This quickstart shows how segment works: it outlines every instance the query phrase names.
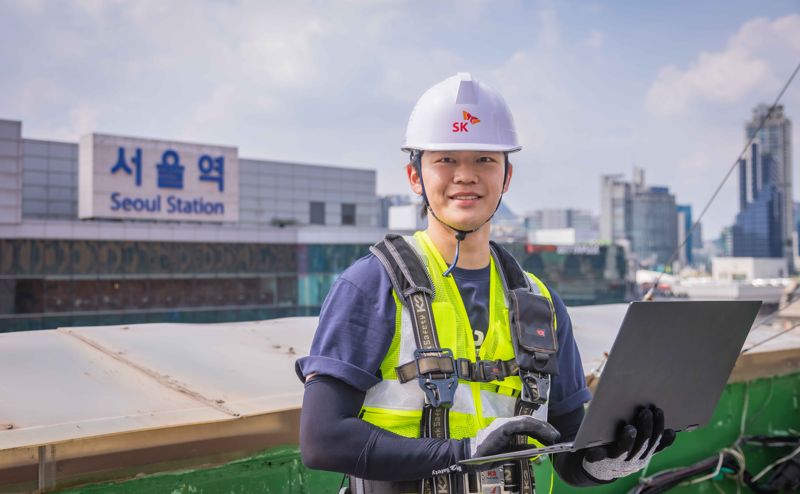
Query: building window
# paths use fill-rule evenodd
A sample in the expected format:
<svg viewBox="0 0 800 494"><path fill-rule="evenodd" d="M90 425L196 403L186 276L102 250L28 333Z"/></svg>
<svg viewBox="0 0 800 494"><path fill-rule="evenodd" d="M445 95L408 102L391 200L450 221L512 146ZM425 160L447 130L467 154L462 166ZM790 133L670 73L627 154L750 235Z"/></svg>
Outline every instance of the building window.
<svg viewBox="0 0 800 494"><path fill-rule="evenodd" d="M341 225L356 225L356 204L345 204L347 203L341 205Z"/></svg>
<svg viewBox="0 0 800 494"><path fill-rule="evenodd" d="M325 202L316 202L312 201L310 204L310 224L323 225L325 224Z"/></svg>

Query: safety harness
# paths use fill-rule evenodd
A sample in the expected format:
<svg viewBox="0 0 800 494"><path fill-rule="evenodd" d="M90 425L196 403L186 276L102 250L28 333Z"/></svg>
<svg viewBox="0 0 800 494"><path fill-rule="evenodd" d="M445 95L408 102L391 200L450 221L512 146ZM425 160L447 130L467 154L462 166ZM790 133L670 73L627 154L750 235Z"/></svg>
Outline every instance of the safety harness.
<svg viewBox="0 0 800 494"><path fill-rule="evenodd" d="M434 287L424 263L417 252L402 236L390 234L369 249L385 267L400 300L409 311L416 345L413 361L402 363L395 369L399 380L404 383L416 379L425 396L420 429L422 437L449 438L448 413L453 404L459 380L478 382L501 381L510 376L520 376L522 383L522 390L515 407L515 415L531 415L539 408L547 405L550 387L550 376L558 373L554 310L551 300L535 292L530 279L510 253L495 243L490 241L491 253L500 272L509 309L509 324L515 356L515 360L478 360L473 362L465 358L455 359L451 349L440 347L431 305L435 295ZM466 477L453 472L422 480L419 486L420 494L453 494L467 491ZM504 471L508 483L517 483L521 494L533 494L534 483L527 459L515 463L515 469L520 475ZM516 444L527 444L527 436L517 436Z"/></svg>

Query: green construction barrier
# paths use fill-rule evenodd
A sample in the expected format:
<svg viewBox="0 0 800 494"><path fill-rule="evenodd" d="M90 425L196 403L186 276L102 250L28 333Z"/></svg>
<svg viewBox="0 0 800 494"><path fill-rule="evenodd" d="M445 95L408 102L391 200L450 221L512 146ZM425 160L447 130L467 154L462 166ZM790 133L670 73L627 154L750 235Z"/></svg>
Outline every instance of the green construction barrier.
<svg viewBox="0 0 800 494"><path fill-rule="evenodd" d="M642 478L667 469L688 465L716 454L723 449L732 447L742 435L797 435L800 430L800 416L798 412L800 388L800 373L762 379L744 383L731 384L726 387L708 426L691 433L681 433L673 446L656 456L645 471L602 487L581 489L568 486L556 477L553 492L560 494L579 494L623 493L629 490ZM337 494L343 475L306 469L302 464L297 446L288 446L267 451L257 455L216 467L150 475L117 482L109 482L59 491L63 494L139 493L145 492L179 494L266 493L297 494ZM742 485L737 492L737 482L721 473L717 478L692 485L681 486L668 491L675 494L752 492ZM744 445L743 449L749 472L756 473L791 450L784 447L770 449ZM535 467L539 494L549 492L552 468L547 460Z"/></svg>

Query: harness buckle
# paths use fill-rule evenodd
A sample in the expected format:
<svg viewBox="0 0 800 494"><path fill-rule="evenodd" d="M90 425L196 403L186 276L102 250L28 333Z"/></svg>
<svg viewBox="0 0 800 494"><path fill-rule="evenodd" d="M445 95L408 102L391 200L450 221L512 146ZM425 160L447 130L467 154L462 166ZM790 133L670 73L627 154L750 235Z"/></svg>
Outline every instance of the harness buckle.
<svg viewBox="0 0 800 494"><path fill-rule="evenodd" d="M550 380L549 375L543 374L537 372L523 371L521 369L520 374L522 385L521 400L524 402L532 403L540 406L546 404L549 398L550 386Z"/></svg>
<svg viewBox="0 0 800 494"><path fill-rule="evenodd" d="M445 408L453 407L455 392L458 385L458 377L452 350L444 348L430 348L428 349L414 349L414 356L420 388L425 392L425 403L435 408L441 407ZM451 367L454 372L423 373L420 367L420 359L425 356L433 356L449 358L452 363Z"/></svg>
<svg viewBox="0 0 800 494"><path fill-rule="evenodd" d="M479 379L483 382L489 382L495 380L502 381L506 378L503 374L502 363L500 359L492 361L490 360L479 360L476 364L476 369Z"/></svg>

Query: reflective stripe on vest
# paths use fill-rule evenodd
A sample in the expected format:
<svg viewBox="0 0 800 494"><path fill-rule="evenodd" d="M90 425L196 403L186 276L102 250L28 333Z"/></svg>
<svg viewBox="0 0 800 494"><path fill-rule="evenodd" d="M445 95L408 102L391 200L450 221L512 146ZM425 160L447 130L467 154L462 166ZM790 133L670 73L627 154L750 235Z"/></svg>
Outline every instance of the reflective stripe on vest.
<svg viewBox="0 0 800 494"><path fill-rule="evenodd" d="M398 381L394 367L413 360L416 347L409 310L403 306L397 294L392 291L397 309L395 331L389 350L381 365L382 381L368 390L362 412L362 418L368 422L406 437L419 437L419 424L425 396L416 379L404 384ZM447 265L425 232L418 232L412 237L405 238L420 255L434 286L435 296L431 304L441 347L452 349L455 357L476 360L473 332L456 284L452 277L441 277ZM518 375L499 381L478 383L460 380L453 406L450 411L451 438L473 437L480 428L486 427L496 418L513 416L516 399L522 389ZM478 357L485 360L514 359L508 317L508 305L502 279L494 259L491 259L489 299L489 327ZM532 289L552 302L550 293L541 281L529 274ZM534 417L544 421L547 417L547 406L538 409Z"/></svg>

